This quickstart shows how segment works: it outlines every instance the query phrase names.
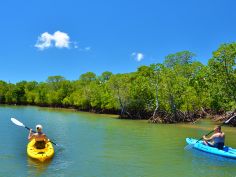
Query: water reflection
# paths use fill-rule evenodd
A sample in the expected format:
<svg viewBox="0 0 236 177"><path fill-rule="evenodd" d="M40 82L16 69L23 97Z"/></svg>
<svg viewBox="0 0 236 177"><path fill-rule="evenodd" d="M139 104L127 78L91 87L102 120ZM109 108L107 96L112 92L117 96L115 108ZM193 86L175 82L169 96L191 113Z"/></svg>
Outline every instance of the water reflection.
<svg viewBox="0 0 236 177"><path fill-rule="evenodd" d="M31 176L41 176L48 168L48 167L50 164L52 160L53 159L49 159L43 162L38 161L40 160L30 158L30 157L27 158L28 168L28 175Z"/></svg>
<svg viewBox="0 0 236 177"><path fill-rule="evenodd" d="M215 176L232 176L233 172L232 171L233 168L235 168L236 162L234 159L231 159L219 156L194 149L188 150L190 151L185 153L188 153L188 159L192 159L192 161L190 162L192 166L192 173L197 175L198 176L210 177Z"/></svg>
<svg viewBox="0 0 236 177"><path fill-rule="evenodd" d="M190 150L191 154L192 152L193 159L196 159L193 161L202 161L200 162L204 165L208 164L206 165L219 166L234 166L236 165L236 161L233 159L227 158L212 154L204 152L205 151L201 151L194 149Z"/></svg>

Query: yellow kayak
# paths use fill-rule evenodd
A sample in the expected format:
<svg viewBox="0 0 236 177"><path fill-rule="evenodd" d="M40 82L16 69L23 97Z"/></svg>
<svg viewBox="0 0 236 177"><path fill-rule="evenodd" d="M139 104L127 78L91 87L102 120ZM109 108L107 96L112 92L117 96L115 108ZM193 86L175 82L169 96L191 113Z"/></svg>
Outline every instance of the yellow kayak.
<svg viewBox="0 0 236 177"><path fill-rule="evenodd" d="M54 149L52 143L50 142L46 143L45 148L43 149L38 149L34 146L36 141L34 139L30 141L27 146L27 153L29 157L40 160L42 162L53 157L54 153Z"/></svg>

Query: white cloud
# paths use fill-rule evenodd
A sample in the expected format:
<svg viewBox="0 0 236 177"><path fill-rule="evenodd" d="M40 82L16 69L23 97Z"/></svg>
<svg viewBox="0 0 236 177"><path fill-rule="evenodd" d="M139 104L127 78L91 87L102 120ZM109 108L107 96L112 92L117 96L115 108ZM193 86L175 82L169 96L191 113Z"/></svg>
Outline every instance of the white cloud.
<svg viewBox="0 0 236 177"><path fill-rule="evenodd" d="M44 33L40 35L42 36L38 37L38 40L36 44L35 43L35 47L40 48L38 49L42 50L46 48L51 47L52 43L51 40L52 42L52 35L47 32Z"/></svg>
<svg viewBox="0 0 236 177"><path fill-rule="evenodd" d="M55 42L55 47L62 48L69 48L70 38L67 33L62 32L58 31L56 31L53 36L53 38Z"/></svg>
<svg viewBox="0 0 236 177"><path fill-rule="evenodd" d="M144 54L140 52L133 52L131 55L133 58L139 62L144 59Z"/></svg>
<svg viewBox="0 0 236 177"><path fill-rule="evenodd" d="M35 47L41 50L43 50L50 47L63 48L69 48L70 42L70 38L67 33L62 32L58 31L57 30L54 34L50 34L47 32L42 33L41 36L38 37L38 41L36 42Z"/></svg>

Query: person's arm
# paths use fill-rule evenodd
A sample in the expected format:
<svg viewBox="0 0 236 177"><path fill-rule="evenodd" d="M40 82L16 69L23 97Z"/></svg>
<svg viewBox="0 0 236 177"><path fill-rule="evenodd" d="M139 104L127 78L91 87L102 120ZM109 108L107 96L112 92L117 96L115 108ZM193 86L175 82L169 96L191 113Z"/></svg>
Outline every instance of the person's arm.
<svg viewBox="0 0 236 177"><path fill-rule="evenodd" d="M32 131L32 130L31 128L28 136L28 140L31 140L32 139L34 135Z"/></svg>
<svg viewBox="0 0 236 177"><path fill-rule="evenodd" d="M205 141L210 141L214 139L215 138L215 134L212 135L212 136L208 138L204 135L203 138Z"/></svg>
<svg viewBox="0 0 236 177"><path fill-rule="evenodd" d="M50 141L50 139L48 139L46 135L44 135L45 137L44 138L46 143Z"/></svg>
<svg viewBox="0 0 236 177"><path fill-rule="evenodd" d="M224 138L225 138L225 133L224 132L222 133Z"/></svg>

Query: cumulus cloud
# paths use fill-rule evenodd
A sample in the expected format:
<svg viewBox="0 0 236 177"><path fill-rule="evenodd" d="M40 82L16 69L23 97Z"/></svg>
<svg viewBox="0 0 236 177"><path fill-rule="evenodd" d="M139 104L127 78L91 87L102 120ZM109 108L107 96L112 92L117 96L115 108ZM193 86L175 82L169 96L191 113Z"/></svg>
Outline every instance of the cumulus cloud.
<svg viewBox="0 0 236 177"><path fill-rule="evenodd" d="M70 38L68 34L60 31L56 31L54 34L50 34L47 32L42 33L38 38L38 41L36 42L35 47L41 50L42 50L46 49L50 47L63 48L69 48L70 43Z"/></svg>
<svg viewBox="0 0 236 177"><path fill-rule="evenodd" d="M36 44L35 43L35 47L36 47L42 50L51 46L52 44L51 40L52 42L52 35L47 32L44 33L40 35L42 36L38 37L38 40Z"/></svg>
<svg viewBox="0 0 236 177"><path fill-rule="evenodd" d="M135 60L139 62L144 59L144 54L140 52L133 52L131 55Z"/></svg>
<svg viewBox="0 0 236 177"><path fill-rule="evenodd" d="M62 48L69 48L70 38L68 35L69 34L63 33L65 32L56 31L53 36L53 38L55 42L55 47Z"/></svg>

